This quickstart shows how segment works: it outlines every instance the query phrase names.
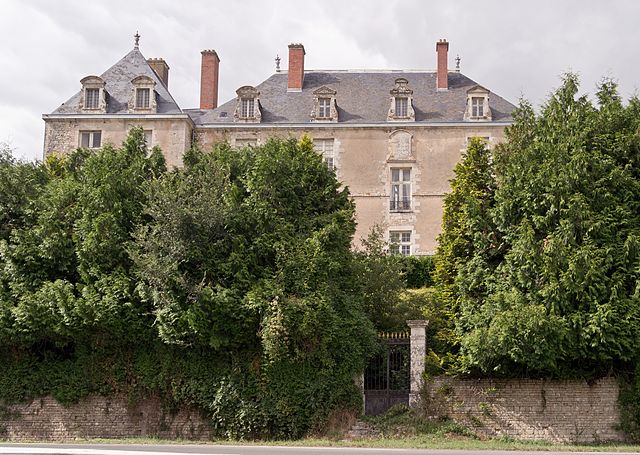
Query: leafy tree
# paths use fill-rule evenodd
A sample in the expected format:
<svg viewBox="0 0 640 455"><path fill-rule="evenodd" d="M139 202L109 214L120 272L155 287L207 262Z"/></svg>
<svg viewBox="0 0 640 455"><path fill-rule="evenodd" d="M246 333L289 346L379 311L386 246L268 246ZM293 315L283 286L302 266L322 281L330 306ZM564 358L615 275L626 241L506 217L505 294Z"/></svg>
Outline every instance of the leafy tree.
<svg viewBox="0 0 640 455"><path fill-rule="evenodd" d="M24 227L28 221L24 218L28 216L29 205L38 195L47 181L47 174L41 165L37 164L17 161L12 155L11 150L6 144L0 143L0 240L7 240L12 230Z"/></svg>
<svg viewBox="0 0 640 455"><path fill-rule="evenodd" d="M29 344L39 342L70 343L86 338L104 337L112 340L130 336L141 325L146 313L135 293L136 283L131 273L133 263L128 253L131 244L134 227L143 222L142 209L145 203L144 183L162 170L162 165L146 158L143 131L134 127L121 149L106 147L96 152L79 150L68 157L55 157L48 159L44 167L48 178L29 207L29 224L11 230L8 241L0 248L0 280L4 290L0 304L1 323L0 342L4 333L5 342ZM15 177L25 173L23 165L16 164L8 172Z"/></svg>
<svg viewBox="0 0 640 455"><path fill-rule="evenodd" d="M440 330L434 335L440 346L432 353L435 362L442 366L454 361L452 355L457 352L460 340L455 331L455 325L460 315L460 301L463 293L467 299L481 300L484 295L483 277L466 274L464 283L459 277L464 269L472 259L476 268L484 270L497 254L495 230L488 215L489 211L493 206L496 183L493 169L491 152L481 138L472 138L460 161L454 169L454 178L451 182L451 192L444 197L442 232L438 238L438 245L433 276L436 287L436 299L442 307L442 315L438 317Z"/></svg>
<svg viewBox="0 0 640 455"><path fill-rule="evenodd" d="M539 115L526 103L522 103L515 115L515 124L507 130L507 141L496 157L497 186L494 207L485 213L484 220L490 236L484 236L482 226L468 227L454 237L466 245L465 239L474 238L474 249L464 253L464 265L454 273L453 284L457 287L460 312L458 326L465 369L487 373L536 375L601 374L636 360L639 337L640 255L640 188L638 160L640 155L640 102L634 98L625 106L621 101L614 83L606 80L599 86L596 106L585 96L578 96L578 82L576 76L568 75L559 89L552 94ZM490 245L498 239L496 261L487 260L485 245Z"/></svg>
<svg viewBox="0 0 640 455"><path fill-rule="evenodd" d="M152 221L138 230L134 255L145 298L153 305L160 337L165 343L212 349L230 359L242 375L232 374L219 384L220 392L212 409L215 424L230 435L299 436L337 406L353 405L357 395L352 377L362 370L373 340L373 330L363 310L350 244L355 228L353 202L305 137L301 142L272 140L259 147L234 150L221 144L208 154L194 148L185 158L185 167L172 172L149 186L147 215Z"/></svg>

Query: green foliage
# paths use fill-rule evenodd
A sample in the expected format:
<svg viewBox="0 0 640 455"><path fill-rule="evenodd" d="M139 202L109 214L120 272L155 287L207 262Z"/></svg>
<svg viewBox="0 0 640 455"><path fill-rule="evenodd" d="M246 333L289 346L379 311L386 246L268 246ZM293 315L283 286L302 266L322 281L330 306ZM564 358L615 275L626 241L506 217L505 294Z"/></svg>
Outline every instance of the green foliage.
<svg viewBox="0 0 640 455"><path fill-rule="evenodd" d="M375 334L363 308L359 267L349 248L355 228L353 202L308 141L270 141L262 147L232 150L224 144L207 154L195 148L185 156L185 168L168 171L158 148L148 155L141 128L134 128L121 148L106 147L99 151L79 150L67 157L50 156L44 165L28 165L14 161L7 153L0 156L0 204L6 208L0 229L0 359L0 401L13 402L50 394L67 404L92 393L126 393L132 398L159 393L169 407L186 403L203 409L220 436L239 438L292 438L318 427L335 409L359 409L360 396L354 382L374 344Z"/></svg>
<svg viewBox="0 0 640 455"><path fill-rule="evenodd" d="M400 264L401 269L407 288L412 289L416 289L426 287L430 287L434 285L432 276L435 266L434 256L405 256L399 255L395 258Z"/></svg>
<svg viewBox="0 0 640 455"><path fill-rule="evenodd" d="M363 249L357 253L358 262L358 277L363 298L365 310L369 319L373 322L377 330L394 330L406 328L405 320L407 319L404 311L399 309L399 297L405 286L402 271L402 263L394 256L388 254L387 244L384 240L382 228L376 225L372 229L366 239L362 239Z"/></svg>
<svg viewBox="0 0 640 455"><path fill-rule="evenodd" d="M539 376L596 375L625 367L638 359L640 291L640 170L639 101L633 98L626 106L622 104L614 83L605 80L598 89L596 106L585 96L578 96L578 80L569 74L537 115L525 101L514 114L515 124L506 130L507 142L495 151L493 170L490 161L479 174L486 183L479 186L467 185L469 179L457 169L443 222L442 244L438 254L435 276L451 307L461 348L461 367L465 371L487 374Z"/></svg>
<svg viewBox="0 0 640 455"><path fill-rule="evenodd" d="M362 308L362 300L358 291L357 268L349 248L355 228L353 203L308 141L271 141L260 147L232 150L226 145L219 145L209 154L194 148L185 157L185 166L150 184L146 214L151 220L136 231L137 247L133 251L142 295L153 307L160 339L166 343L232 354L243 360L236 364L245 374L228 376L214 387L219 391L209 408L216 427L229 437L293 437L302 435L338 407L356 407L358 395L352 378L361 370L374 340L373 329Z"/></svg>
<svg viewBox="0 0 640 455"><path fill-rule="evenodd" d="M472 298L482 295L482 286L477 282L464 283L466 287L462 290L459 276L472 257L480 265L494 262L498 250L495 232L487 215L494 203L495 181L491 153L484 141L479 138L472 138L461 160L454 169L455 178L451 182L451 192L445 196L443 212L442 232L438 239L439 243L432 275L436 288L434 299L439 303L431 307L437 309L439 331L434 335L439 344L428 356L428 371L432 374L437 374L443 368L456 364L460 338L454 329L460 316L460 303L462 292Z"/></svg>
<svg viewBox="0 0 640 455"><path fill-rule="evenodd" d="M11 230L22 228L30 222L28 218L30 205L40 192L47 181L47 174L41 165L21 162L12 157L11 150L4 144L0 143L0 242L8 239Z"/></svg>

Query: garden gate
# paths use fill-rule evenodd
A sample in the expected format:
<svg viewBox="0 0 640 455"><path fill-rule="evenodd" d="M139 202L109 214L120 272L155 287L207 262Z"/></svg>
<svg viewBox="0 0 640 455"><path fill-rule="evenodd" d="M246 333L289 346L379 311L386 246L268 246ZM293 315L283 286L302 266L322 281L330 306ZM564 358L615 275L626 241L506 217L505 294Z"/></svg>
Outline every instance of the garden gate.
<svg viewBox="0 0 640 455"><path fill-rule="evenodd" d="M396 332L379 334L382 346L381 352L371 360L364 373L364 391L365 415L377 415L383 413L391 407L397 404L409 404L410 380L410 337L408 332Z"/></svg>

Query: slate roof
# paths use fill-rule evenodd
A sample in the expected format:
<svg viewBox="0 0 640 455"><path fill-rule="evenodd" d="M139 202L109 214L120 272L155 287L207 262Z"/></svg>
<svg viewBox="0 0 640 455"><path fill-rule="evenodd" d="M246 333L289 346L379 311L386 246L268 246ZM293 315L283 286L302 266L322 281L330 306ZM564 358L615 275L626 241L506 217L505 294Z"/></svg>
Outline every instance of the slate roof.
<svg viewBox="0 0 640 455"><path fill-rule="evenodd" d="M303 92L287 92L287 72L276 73L257 86L262 114L262 124L312 124L310 115L314 104L313 92L324 85L337 91L336 98L339 122L349 124L376 123L387 124L387 115L390 104L390 90L394 88L397 77L409 80L408 87L413 90L413 105L415 113L415 123L462 122L467 101L467 90L479 84L460 73L449 71L449 91L436 91L436 72L388 71L384 72L366 71L305 71ZM235 98L212 110L189 109L185 110L197 126L203 125L232 124L236 103ZM489 100L493 121L508 122L512 120L511 113L516 106L490 91ZM249 127L253 124L242 124Z"/></svg>
<svg viewBox="0 0 640 455"><path fill-rule="evenodd" d="M167 89L147 62L140 50L135 48L100 76L105 82L105 89L109 95L107 103L107 114L127 114L129 101L133 87L130 81L137 76L144 75L151 77L156 83L155 90L157 94L157 114L180 114L182 111ZM55 110L52 114L83 114L79 105L81 90Z"/></svg>

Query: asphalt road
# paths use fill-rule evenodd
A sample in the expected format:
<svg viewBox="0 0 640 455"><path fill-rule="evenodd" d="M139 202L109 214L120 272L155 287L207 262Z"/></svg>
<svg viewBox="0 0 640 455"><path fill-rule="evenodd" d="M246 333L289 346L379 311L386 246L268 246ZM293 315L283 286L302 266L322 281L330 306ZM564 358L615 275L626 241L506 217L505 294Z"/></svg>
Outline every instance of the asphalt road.
<svg viewBox="0 0 640 455"><path fill-rule="evenodd" d="M491 451L416 449L349 448L337 447L292 447L258 446L204 445L134 445L112 444L0 444L0 454L23 455L148 455L152 454L171 455L255 455L263 454L270 455L334 455L339 454L356 455L485 455L489 453L499 455L540 455L542 452L510 451ZM544 455L566 455L570 452L544 452ZM598 452L598 455L620 455L624 452ZM586 454L593 455L593 452L572 452L576 454Z"/></svg>

